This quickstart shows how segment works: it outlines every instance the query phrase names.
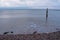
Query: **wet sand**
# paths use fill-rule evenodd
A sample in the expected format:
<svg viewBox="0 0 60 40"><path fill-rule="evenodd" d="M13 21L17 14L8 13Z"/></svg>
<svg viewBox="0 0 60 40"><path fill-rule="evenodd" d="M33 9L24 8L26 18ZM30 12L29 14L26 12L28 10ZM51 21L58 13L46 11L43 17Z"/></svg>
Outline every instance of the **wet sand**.
<svg viewBox="0 0 60 40"><path fill-rule="evenodd" d="M35 31L37 31L39 33L43 33L50 32L48 33L52 32L60 31L55 29L57 28L60 29L60 28L59 24L57 27L54 20L53 22L52 22L48 20L47 19L47 22L45 18L35 17L30 17L24 18L26 17L22 18L17 18L5 19L1 19L0 22L0 27L1 25L0 30L0 34L4 34L2 33L7 32L13 31L15 35L16 34L30 34L34 32ZM53 24L52 25L52 23L53 23ZM23 29L23 30L22 31L22 29ZM1 30L2 30L2 31L1 32Z"/></svg>
<svg viewBox="0 0 60 40"><path fill-rule="evenodd" d="M0 35L0 40L60 40L60 31L56 31L58 32L46 33L41 33L29 34L19 34L13 35L15 34L4 35Z"/></svg>
<svg viewBox="0 0 60 40"><path fill-rule="evenodd" d="M2 19L0 25L1 26L0 29L0 34L2 34L7 31L13 31L15 35L16 34L20 34L18 33L22 34L24 33L27 34L32 33L34 31L39 31L35 28L39 28L41 24L42 26L44 24L44 20L43 22L41 18L41 22L39 18L32 18L26 17L28 18L23 17L25 18L12 18L8 20L9 19ZM22 29L23 29L23 30L22 31ZM1 32L1 30L2 30L2 31Z"/></svg>

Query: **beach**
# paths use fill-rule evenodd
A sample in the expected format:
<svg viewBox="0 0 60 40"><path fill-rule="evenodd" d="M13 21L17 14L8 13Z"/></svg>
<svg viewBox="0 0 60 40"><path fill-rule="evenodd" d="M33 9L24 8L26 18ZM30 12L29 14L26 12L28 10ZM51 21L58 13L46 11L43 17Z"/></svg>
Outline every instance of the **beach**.
<svg viewBox="0 0 60 40"><path fill-rule="evenodd" d="M60 11L57 11L49 10L48 14L49 13L47 18L46 20L46 16L45 13L46 15L45 11L47 11L42 9L40 10L38 9L34 10L30 9L32 10L0 10L1 11L0 14L0 40L60 40ZM4 34L4 32L11 32L12 30L13 33ZM36 31L38 33L33 33Z"/></svg>
<svg viewBox="0 0 60 40"><path fill-rule="evenodd" d="M56 31L58 32L46 33L41 33L29 34L15 34L17 35L12 34L8 35L9 34L5 35L0 35L0 40L60 40L60 31Z"/></svg>

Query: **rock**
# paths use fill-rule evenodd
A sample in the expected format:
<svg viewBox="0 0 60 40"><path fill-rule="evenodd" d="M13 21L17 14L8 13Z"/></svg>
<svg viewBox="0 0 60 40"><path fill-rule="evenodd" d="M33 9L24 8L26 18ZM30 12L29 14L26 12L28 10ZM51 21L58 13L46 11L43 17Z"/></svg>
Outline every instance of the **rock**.
<svg viewBox="0 0 60 40"><path fill-rule="evenodd" d="M5 32L2 34L8 34L10 32Z"/></svg>
<svg viewBox="0 0 60 40"><path fill-rule="evenodd" d="M13 33L13 31L10 32Z"/></svg>
<svg viewBox="0 0 60 40"><path fill-rule="evenodd" d="M36 34L37 32L38 31L34 31L33 34Z"/></svg>

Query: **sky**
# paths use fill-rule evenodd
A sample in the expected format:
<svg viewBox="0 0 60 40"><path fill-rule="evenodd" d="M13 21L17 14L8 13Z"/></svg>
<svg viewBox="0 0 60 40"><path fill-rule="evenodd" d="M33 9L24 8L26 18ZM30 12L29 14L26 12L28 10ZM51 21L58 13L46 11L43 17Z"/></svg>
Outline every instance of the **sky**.
<svg viewBox="0 0 60 40"><path fill-rule="evenodd" d="M45 8L56 9L60 9L60 0L0 0L0 7L5 8L9 7L7 8L11 7L15 8L13 7L17 7L30 8L36 9Z"/></svg>

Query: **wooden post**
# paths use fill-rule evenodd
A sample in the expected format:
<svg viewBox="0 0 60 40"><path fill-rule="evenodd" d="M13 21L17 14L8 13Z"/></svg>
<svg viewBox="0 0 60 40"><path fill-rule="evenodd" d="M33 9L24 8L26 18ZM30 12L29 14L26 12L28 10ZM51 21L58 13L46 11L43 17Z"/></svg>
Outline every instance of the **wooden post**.
<svg viewBox="0 0 60 40"><path fill-rule="evenodd" d="M46 20L47 22L48 14L48 7L46 10Z"/></svg>
<svg viewBox="0 0 60 40"><path fill-rule="evenodd" d="M46 10L46 19L48 16L48 7Z"/></svg>
<svg viewBox="0 0 60 40"><path fill-rule="evenodd" d="M46 10L46 24L45 22L47 28L48 26L48 7ZM48 33L48 28L47 31Z"/></svg>

